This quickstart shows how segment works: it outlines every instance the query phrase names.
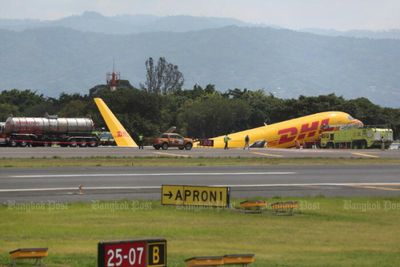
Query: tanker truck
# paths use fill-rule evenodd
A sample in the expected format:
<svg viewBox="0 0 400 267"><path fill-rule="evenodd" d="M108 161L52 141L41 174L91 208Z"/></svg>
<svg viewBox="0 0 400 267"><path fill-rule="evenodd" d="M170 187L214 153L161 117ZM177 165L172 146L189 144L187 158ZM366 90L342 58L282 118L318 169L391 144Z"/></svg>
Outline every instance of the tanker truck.
<svg viewBox="0 0 400 267"><path fill-rule="evenodd" d="M4 146L6 143L6 137L4 132L4 128L5 122L0 122L0 146Z"/></svg>
<svg viewBox="0 0 400 267"><path fill-rule="evenodd" d="M0 140L4 145L13 147L40 146L46 146L59 145L62 147L78 147L76 146L85 147L95 147L99 145L99 137L94 132L94 124L92 120L88 118L59 118L56 116L48 116L46 117L9 117L6 121L0 125Z"/></svg>

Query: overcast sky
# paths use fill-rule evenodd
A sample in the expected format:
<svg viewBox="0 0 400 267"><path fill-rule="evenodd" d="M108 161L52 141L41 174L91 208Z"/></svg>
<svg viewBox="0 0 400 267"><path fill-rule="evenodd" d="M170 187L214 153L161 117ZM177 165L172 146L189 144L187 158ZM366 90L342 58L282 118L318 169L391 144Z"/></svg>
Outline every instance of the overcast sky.
<svg viewBox="0 0 400 267"><path fill-rule="evenodd" d="M71 15L80 14L86 10L99 12L105 15L131 14L176 15L211 16L220 17L234 17L249 22L271 24L295 29L302 28L327 28L343 30L352 29L371 29L375 30L400 28L400 0L0 0L0 18L16 18L55 19Z"/></svg>

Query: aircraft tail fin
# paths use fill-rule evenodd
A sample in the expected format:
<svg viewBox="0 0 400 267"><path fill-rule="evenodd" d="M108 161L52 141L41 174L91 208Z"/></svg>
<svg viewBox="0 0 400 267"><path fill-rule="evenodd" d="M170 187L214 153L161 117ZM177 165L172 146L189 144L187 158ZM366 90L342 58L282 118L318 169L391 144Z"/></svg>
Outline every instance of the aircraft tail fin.
<svg viewBox="0 0 400 267"><path fill-rule="evenodd" d="M134 140L131 137L119 121L101 98L94 98L94 100L103 118L117 145L117 146L122 147L138 147Z"/></svg>

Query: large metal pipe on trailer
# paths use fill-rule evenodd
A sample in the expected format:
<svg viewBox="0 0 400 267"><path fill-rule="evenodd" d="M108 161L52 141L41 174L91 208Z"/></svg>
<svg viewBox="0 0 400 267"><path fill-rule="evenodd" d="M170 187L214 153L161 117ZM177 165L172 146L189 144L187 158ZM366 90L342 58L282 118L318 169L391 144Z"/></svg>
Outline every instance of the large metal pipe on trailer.
<svg viewBox="0 0 400 267"><path fill-rule="evenodd" d="M88 118L52 118L54 117L46 118L22 117L11 117L6 120L5 125L5 134L18 133L82 133L86 133L90 132L94 130L94 124L92 120Z"/></svg>
<svg viewBox="0 0 400 267"><path fill-rule="evenodd" d="M49 116L47 117L9 117L6 121L4 127L4 133L6 136L6 143L11 146L25 146L29 145L36 146L46 146L56 144L63 146L96 146L100 143L97 135L93 132L95 128L93 121L89 118L59 118L56 116Z"/></svg>

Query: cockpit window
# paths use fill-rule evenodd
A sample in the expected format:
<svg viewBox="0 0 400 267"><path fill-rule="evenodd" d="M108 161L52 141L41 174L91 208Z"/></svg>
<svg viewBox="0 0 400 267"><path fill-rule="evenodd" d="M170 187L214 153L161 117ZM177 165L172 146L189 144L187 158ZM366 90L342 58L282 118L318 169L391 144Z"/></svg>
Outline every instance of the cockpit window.
<svg viewBox="0 0 400 267"><path fill-rule="evenodd" d="M354 119L350 114L348 117L349 120L354 120Z"/></svg>

